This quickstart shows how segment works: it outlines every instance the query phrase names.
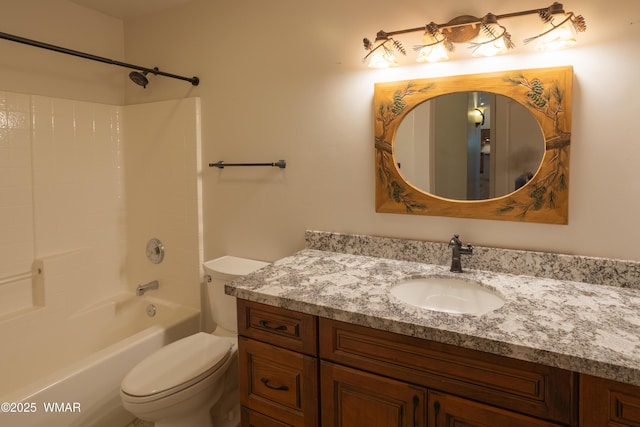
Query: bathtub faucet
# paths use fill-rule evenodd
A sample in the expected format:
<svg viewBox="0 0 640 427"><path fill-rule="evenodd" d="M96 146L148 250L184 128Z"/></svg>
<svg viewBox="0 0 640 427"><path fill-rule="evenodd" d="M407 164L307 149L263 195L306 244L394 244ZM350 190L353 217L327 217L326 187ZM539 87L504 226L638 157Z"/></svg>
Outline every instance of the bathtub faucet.
<svg viewBox="0 0 640 427"><path fill-rule="evenodd" d="M159 284L157 280L155 280L148 283L142 285L138 285L136 288L136 295L138 296L142 296L148 290L154 289L158 289L159 288Z"/></svg>
<svg viewBox="0 0 640 427"><path fill-rule="evenodd" d="M452 249L452 261L450 271L453 272L462 272L461 259L461 255L471 255L473 252L473 248L470 244L463 246L458 234L455 234L449 242L448 247Z"/></svg>

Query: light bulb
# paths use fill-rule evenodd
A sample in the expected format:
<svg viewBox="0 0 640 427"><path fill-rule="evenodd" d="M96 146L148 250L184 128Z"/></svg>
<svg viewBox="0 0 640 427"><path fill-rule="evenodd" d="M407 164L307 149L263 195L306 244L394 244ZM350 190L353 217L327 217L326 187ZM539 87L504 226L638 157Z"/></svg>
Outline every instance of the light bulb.
<svg viewBox="0 0 640 427"><path fill-rule="evenodd" d="M571 16L563 13L553 14L553 19L543 25L543 29L540 33L544 35L539 36L535 48L536 51L544 51L555 50L570 47L576 44L576 30L571 20ZM554 20L557 22L561 22L561 24L554 27Z"/></svg>
<svg viewBox="0 0 640 427"><path fill-rule="evenodd" d="M393 43L387 39L381 46L376 49L371 54L369 63L368 67L379 69L392 67L398 65L397 61L393 52L392 47L387 44Z"/></svg>
<svg viewBox="0 0 640 427"><path fill-rule="evenodd" d="M487 24L487 26L492 33L498 35L498 37L492 36L488 34L483 34L479 35L472 55L476 57L488 57L506 53L508 48L502 35L505 31L504 28L496 24Z"/></svg>
<svg viewBox="0 0 640 427"><path fill-rule="evenodd" d="M435 36L425 31L422 41L423 46L419 51L417 59L417 62L430 62L428 63L443 61L449 59L449 55L444 43L444 37L442 40L438 40Z"/></svg>

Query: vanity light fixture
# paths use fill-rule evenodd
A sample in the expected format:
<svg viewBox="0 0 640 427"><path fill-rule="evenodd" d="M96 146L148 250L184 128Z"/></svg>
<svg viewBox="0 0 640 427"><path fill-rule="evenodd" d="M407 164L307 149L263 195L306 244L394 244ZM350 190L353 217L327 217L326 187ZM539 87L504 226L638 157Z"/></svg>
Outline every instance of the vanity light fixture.
<svg viewBox="0 0 640 427"><path fill-rule="evenodd" d="M481 26L482 32L477 36L476 41L471 41L470 45L473 51L472 55L476 57L488 57L506 53L510 49L515 47L510 35L507 31L505 27L499 24L495 15L488 13L482 20Z"/></svg>
<svg viewBox="0 0 640 427"><path fill-rule="evenodd" d="M454 51L453 42L440 33L437 23L432 22L427 25L418 54L417 61L420 62L437 62L449 59L449 53Z"/></svg>
<svg viewBox="0 0 640 427"><path fill-rule="evenodd" d="M430 23L422 27L386 32L380 29L373 44L367 37L363 39L364 47L368 52L362 61L369 60L370 68L385 68L398 65L394 52L407 55L401 42L393 37L399 35L421 31L425 32L421 44L413 47L418 53L417 62L434 62L447 60L454 49L454 44L469 43L473 56L492 56L505 53L515 46L507 29L498 21L509 18L537 14L543 23L543 28L539 34L524 40L525 45L537 39L536 50L542 51L568 47L576 44L576 33L586 31L586 23L584 18L571 12L565 13L562 3L554 2L550 7L497 15L489 13L481 18L468 15L459 16L444 24Z"/></svg>
<svg viewBox="0 0 640 427"><path fill-rule="evenodd" d="M538 40L535 49L539 51L553 50L570 47L576 44L576 33L581 32L586 30L586 24L581 16L574 17L573 13L565 13L562 9L562 5L558 3L554 3L542 17L544 23L543 28L540 34L534 37L525 40L524 42L528 43L536 39ZM574 19L577 19L578 25L576 25Z"/></svg>
<svg viewBox="0 0 640 427"><path fill-rule="evenodd" d="M385 38L385 40L378 45L377 48L371 51L369 66L372 68L388 68L398 65L394 52L394 48L406 55L404 49L400 43L390 38Z"/></svg>

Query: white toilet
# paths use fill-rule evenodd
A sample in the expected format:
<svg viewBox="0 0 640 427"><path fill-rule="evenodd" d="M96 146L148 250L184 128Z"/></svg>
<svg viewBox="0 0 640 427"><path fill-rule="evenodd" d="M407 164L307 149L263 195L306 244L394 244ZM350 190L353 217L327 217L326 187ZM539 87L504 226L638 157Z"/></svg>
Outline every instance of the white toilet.
<svg viewBox="0 0 640 427"><path fill-rule="evenodd" d="M236 305L235 298L224 294L224 284L229 281L268 265L264 262L228 256L224 256L204 263L205 272L210 278L207 288L211 315L217 326L212 334L201 332L171 343L142 360L122 379L120 395L124 408L140 419L154 422L156 427L234 427L239 425L240 419L237 385L237 370Z"/></svg>

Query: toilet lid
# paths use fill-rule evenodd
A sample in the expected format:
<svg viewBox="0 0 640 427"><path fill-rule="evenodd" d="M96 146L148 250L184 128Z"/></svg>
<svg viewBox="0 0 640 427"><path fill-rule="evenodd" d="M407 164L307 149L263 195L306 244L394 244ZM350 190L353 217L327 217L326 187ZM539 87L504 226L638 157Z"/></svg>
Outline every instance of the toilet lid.
<svg viewBox="0 0 640 427"><path fill-rule="evenodd" d="M163 392L189 382L206 374L213 372L228 359L233 345L233 339L228 337L222 337L200 332L167 345L163 347L140 362L126 375L121 384L121 390L125 393L132 396L149 396Z"/></svg>

